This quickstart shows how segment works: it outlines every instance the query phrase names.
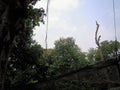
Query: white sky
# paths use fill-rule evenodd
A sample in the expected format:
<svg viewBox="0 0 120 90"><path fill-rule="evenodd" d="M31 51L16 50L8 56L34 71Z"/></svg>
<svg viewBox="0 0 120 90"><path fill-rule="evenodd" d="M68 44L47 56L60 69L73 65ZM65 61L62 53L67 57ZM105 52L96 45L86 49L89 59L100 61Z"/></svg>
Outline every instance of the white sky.
<svg viewBox="0 0 120 90"><path fill-rule="evenodd" d="M54 46L54 42L62 37L66 38L67 37L72 37L76 40L76 44L83 50L81 51L87 51L90 47L94 47L95 49L96 45L94 39L96 28L96 19L100 25L99 34L101 34L101 41L106 40L114 40L114 34L113 17L112 0L50 0L49 13L49 20L48 39L48 46L49 48L53 48ZM36 27L34 31L35 36L33 38L43 47L45 47L45 41L46 23L45 25L41 24L40 27ZM120 37L118 33L120 33L119 28L120 30L120 25L119 27L120 21L120 8L119 3L120 5L120 0L115 0L116 12L117 33L118 40L120 40ZM46 8L47 0L41 0L41 1L37 3L35 7L38 8L42 7L45 8Z"/></svg>

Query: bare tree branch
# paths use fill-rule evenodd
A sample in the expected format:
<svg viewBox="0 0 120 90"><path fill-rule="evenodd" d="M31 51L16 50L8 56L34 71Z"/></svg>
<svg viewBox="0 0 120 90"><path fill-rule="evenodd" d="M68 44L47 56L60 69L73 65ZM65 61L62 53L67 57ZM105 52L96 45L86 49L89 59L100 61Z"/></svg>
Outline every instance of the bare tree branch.
<svg viewBox="0 0 120 90"><path fill-rule="evenodd" d="M95 40L97 47L98 45L99 54L100 52L101 61L103 61L104 60L102 50L100 45L100 41L101 35L98 36L99 25L96 20L96 26L97 24L95 35Z"/></svg>

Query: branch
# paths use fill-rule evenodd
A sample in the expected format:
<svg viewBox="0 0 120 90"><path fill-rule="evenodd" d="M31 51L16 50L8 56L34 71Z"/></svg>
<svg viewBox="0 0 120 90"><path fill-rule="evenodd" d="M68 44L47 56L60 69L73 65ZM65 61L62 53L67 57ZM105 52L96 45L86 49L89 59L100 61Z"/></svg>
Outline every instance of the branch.
<svg viewBox="0 0 120 90"><path fill-rule="evenodd" d="M98 35L99 25L96 20L96 26L97 24L95 35L95 41L98 47L101 46L99 44L99 40L96 38L98 38L97 33Z"/></svg>
<svg viewBox="0 0 120 90"><path fill-rule="evenodd" d="M96 20L96 26L97 24L95 35L95 40L96 44L98 47L99 53L100 51L100 56L101 60L104 60L102 50L100 45L100 41L101 35L98 36L99 25Z"/></svg>

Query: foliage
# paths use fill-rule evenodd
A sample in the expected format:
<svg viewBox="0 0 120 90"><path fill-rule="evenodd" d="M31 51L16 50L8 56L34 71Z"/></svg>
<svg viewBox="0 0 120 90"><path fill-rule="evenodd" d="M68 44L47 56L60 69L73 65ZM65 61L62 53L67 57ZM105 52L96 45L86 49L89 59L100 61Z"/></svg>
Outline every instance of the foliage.
<svg viewBox="0 0 120 90"><path fill-rule="evenodd" d="M32 39L33 34L33 30L35 26L39 26L41 21L44 25L44 20L45 12L43 8L39 8L39 9L33 7L36 3L39 0L4 0L6 1L1 0L0 3L1 3L0 7L0 86L2 86L2 90L3 90L4 84L5 82L5 89L8 90L28 90L27 86L31 87L35 89L37 84L53 77L61 75L67 73L71 71L76 70L87 65L95 64L95 62L100 61L100 56L98 48L97 49L91 48L87 54L81 51L81 49L75 44L75 40L71 37L65 38L61 38L55 42L55 48L53 49L46 50L44 49ZM112 41L106 41L108 40L101 42L101 51L102 49L104 59L106 60L111 57L115 56L117 48L120 50L120 42ZM57 81L58 85L56 83L57 89L62 88L62 90L65 90L70 89L68 90L78 89L85 90L85 86L79 87L80 82L66 81L60 81L62 82L58 82ZM3 87L2 85L1 83L3 83Z"/></svg>
<svg viewBox="0 0 120 90"><path fill-rule="evenodd" d="M45 75L47 68L44 64L43 55L42 57L43 52L43 48L39 45L35 43L36 42L32 40L33 30L33 28L38 25L40 25L40 22L44 23L44 14L45 16L44 9L42 8L38 9L34 8L33 7L38 0L23 0L25 1L19 0L4 0L6 1L1 0L0 2L0 6L2 7L0 10L0 33L1 31L0 35L0 89L3 90L4 90L4 81L5 83L5 88L8 89L11 87L14 87L22 85L27 85L27 84L39 82L46 78ZM3 54L4 58L2 57L1 57ZM1 67L2 65L2 69Z"/></svg>
<svg viewBox="0 0 120 90"><path fill-rule="evenodd" d="M86 63L85 54L82 52L81 51L77 45L75 44L75 40L73 38L69 37L67 38L60 38L60 40L57 40L55 43L55 48L54 48L52 53L51 55L53 63L50 65L50 72L52 72L52 75L58 75L68 72L72 70L75 70L79 68L84 66Z"/></svg>
<svg viewBox="0 0 120 90"><path fill-rule="evenodd" d="M43 50L40 45L34 44L36 45L33 45L30 47L19 48L19 47L15 49L15 50L11 56L11 58L9 64L9 69L8 74L9 72L8 76L11 83L11 86L14 87L18 86L22 84L24 85L34 83L32 82L36 83L35 82L37 83L40 82L45 79L46 79L45 74L45 73L47 69L47 67L45 67L43 60Z"/></svg>
<svg viewBox="0 0 120 90"><path fill-rule="evenodd" d="M116 47L117 49L117 53L119 53L120 46L120 42L116 41L118 42L114 41L110 41L106 40L100 43L102 52L103 54L104 60L106 60L112 57L115 57L116 53ZM88 60L92 63L94 63L94 60L96 62L100 61L100 57L99 50L97 49L92 48L90 49L89 50L87 56Z"/></svg>
<svg viewBox="0 0 120 90"><path fill-rule="evenodd" d="M95 62L96 50L94 48L90 48L88 51L87 57L89 65L90 64L94 64Z"/></svg>
<svg viewBox="0 0 120 90"><path fill-rule="evenodd" d="M120 42L114 41L106 41L108 40L104 41L101 43L102 49L104 56L105 59L107 59L111 57L115 57L116 53L116 48L119 49L120 49Z"/></svg>

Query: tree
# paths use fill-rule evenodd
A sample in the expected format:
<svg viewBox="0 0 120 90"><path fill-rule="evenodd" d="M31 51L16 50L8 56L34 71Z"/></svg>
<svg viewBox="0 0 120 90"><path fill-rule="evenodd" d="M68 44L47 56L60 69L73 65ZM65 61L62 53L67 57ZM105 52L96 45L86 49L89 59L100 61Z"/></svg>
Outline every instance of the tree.
<svg viewBox="0 0 120 90"><path fill-rule="evenodd" d="M110 41L104 40L106 41L101 42L101 46L105 60L106 60L111 57L115 57L116 56L116 52L118 53L118 51L117 52L116 49L117 47L117 51L118 50L120 49L120 42L116 41Z"/></svg>
<svg viewBox="0 0 120 90"><path fill-rule="evenodd" d="M9 59L11 54L14 47L15 45L16 47L17 40L20 40L17 38L22 38L18 36L22 35L21 34L21 33L23 34L29 30L33 29L34 27L35 26L39 24L39 21L43 22L44 11L45 10L41 8L39 9L34 9L33 6L38 0L23 0L25 1L21 0L0 0L0 8L1 6L0 11L0 85L1 90L4 90L4 84L6 76L7 68ZM28 35L30 33L25 34ZM25 42L24 44L26 44ZM23 39L24 41L24 38Z"/></svg>
<svg viewBox="0 0 120 90"><path fill-rule="evenodd" d="M97 50L93 48L90 48L88 51L87 55L88 63L90 64L94 64L96 60L96 56Z"/></svg>
<svg viewBox="0 0 120 90"><path fill-rule="evenodd" d="M7 81L8 85L10 85L9 89L10 88L12 88L12 90L15 88L16 89L21 87L23 89L25 87L28 85L31 85L35 83L38 83L46 79L46 77L47 67L45 65L43 55L43 50L40 45L34 44L36 45L33 45L29 47L20 48L16 48L12 55L11 54L11 58L9 64L9 70L6 72L8 73L7 76L8 77L6 81ZM24 86L22 87L20 86Z"/></svg>
<svg viewBox="0 0 120 90"><path fill-rule="evenodd" d="M98 36L99 25L96 21L97 28L96 26L95 39L96 45L98 46L99 54L102 62L104 59L101 47L100 42L101 35Z"/></svg>
<svg viewBox="0 0 120 90"><path fill-rule="evenodd" d="M119 55L120 46L120 42L116 41L118 42L114 41L111 40L111 41L106 40L104 41L103 41L100 43L102 52L103 54L103 58L106 60L112 57L115 57L116 53L116 47L117 49L118 51L117 52ZM99 51L99 49L91 48L90 48L87 54L87 57L89 61L92 61L90 60L95 61L94 63L97 61L97 62L100 61L101 57ZM116 45L117 45L118 46L116 46Z"/></svg>
<svg viewBox="0 0 120 90"><path fill-rule="evenodd" d="M77 45L75 44L75 40L73 38L69 37L67 38L61 38L55 42L55 47L52 53L53 53L52 56L53 54L52 58L53 56L52 60L53 58L53 64L51 66L51 70L56 73L57 72L59 74L65 73L70 71L73 70L74 70L85 65L86 60L85 59L85 54L81 52L81 51Z"/></svg>

